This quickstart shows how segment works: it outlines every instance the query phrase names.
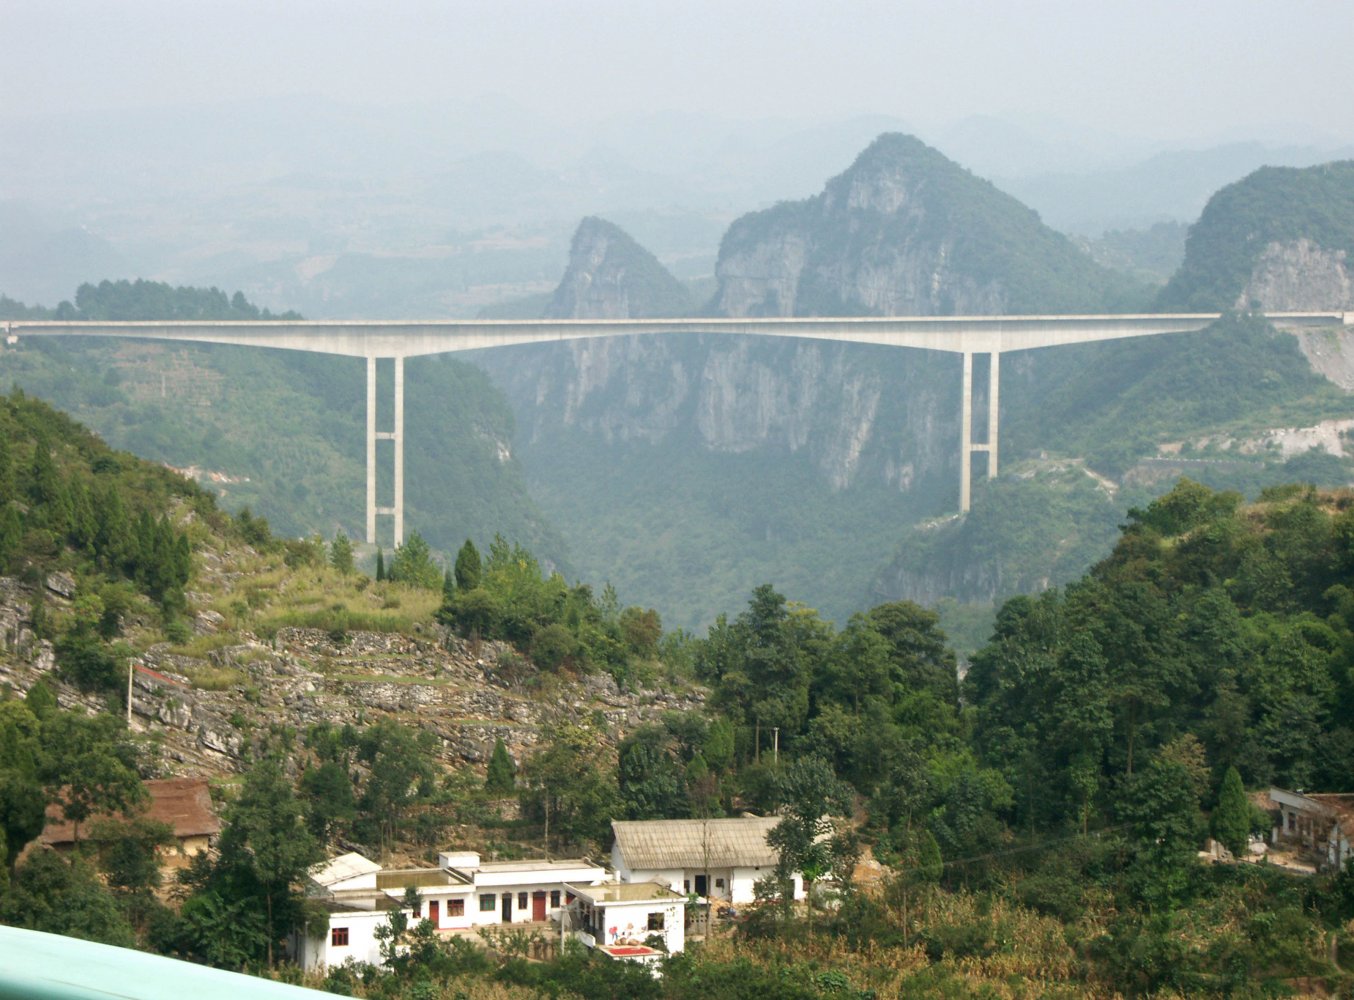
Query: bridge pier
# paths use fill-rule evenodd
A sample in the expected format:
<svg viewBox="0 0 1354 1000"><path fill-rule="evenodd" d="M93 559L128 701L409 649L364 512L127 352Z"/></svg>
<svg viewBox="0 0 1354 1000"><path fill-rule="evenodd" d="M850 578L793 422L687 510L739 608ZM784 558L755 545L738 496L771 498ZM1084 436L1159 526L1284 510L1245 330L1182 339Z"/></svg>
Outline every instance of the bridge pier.
<svg viewBox="0 0 1354 1000"><path fill-rule="evenodd" d="M392 356L394 398L393 431L377 431L377 371L378 355L367 355L366 516L366 539L368 544L377 544L377 515L393 517L393 545L397 547L403 542L404 504L404 373L402 356ZM393 506L377 506L378 459L377 440L390 440L393 445Z"/></svg>
<svg viewBox="0 0 1354 1000"><path fill-rule="evenodd" d="M961 431L960 513L968 513L971 507L972 453L976 451L987 453L987 479L995 478L998 473L999 396L999 351L989 352L987 433L985 442L973 442L973 351L964 351L963 356Z"/></svg>

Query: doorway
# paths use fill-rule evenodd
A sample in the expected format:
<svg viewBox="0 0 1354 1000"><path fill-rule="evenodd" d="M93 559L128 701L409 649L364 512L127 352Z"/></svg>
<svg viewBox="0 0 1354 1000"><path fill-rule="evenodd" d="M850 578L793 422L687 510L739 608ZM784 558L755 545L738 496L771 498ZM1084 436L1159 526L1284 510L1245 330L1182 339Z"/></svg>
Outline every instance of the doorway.
<svg viewBox="0 0 1354 1000"><path fill-rule="evenodd" d="M532 920L536 922L543 922L547 919L546 894L544 891L535 891L532 895Z"/></svg>
<svg viewBox="0 0 1354 1000"><path fill-rule="evenodd" d="M512 896L511 892L505 892L502 894L501 915L501 921L509 924L512 920Z"/></svg>
<svg viewBox="0 0 1354 1000"><path fill-rule="evenodd" d="M428 918L434 929L440 928L440 901L434 900L429 902Z"/></svg>

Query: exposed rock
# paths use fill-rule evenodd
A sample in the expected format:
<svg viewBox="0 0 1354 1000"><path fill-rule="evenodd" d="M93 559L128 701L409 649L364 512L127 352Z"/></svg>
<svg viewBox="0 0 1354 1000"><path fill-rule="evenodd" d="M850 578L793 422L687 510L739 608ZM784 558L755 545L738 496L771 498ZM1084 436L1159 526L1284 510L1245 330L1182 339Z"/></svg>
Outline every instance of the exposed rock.
<svg viewBox="0 0 1354 1000"><path fill-rule="evenodd" d="M546 312L549 318L608 318L671 317L687 314L691 305L687 291L652 255L618 227L597 217L588 217L581 222L573 237L568 267Z"/></svg>
<svg viewBox="0 0 1354 1000"><path fill-rule="evenodd" d="M1251 278L1234 303L1236 309L1258 308L1268 311L1314 311L1354 309L1354 280L1345 251L1325 249L1310 239L1267 243L1253 268Z"/></svg>
<svg viewBox="0 0 1354 1000"><path fill-rule="evenodd" d="M1340 329L1311 331L1306 330L1296 333L1300 348L1316 372L1348 392L1354 391L1354 327L1347 326Z"/></svg>
<svg viewBox="0 0 1354 1000"><path fill-rule="evenodd" d="M53 593L66 598L72 598L76 590L76 579L71 575L64 572L54 572L47 576L45 582L46 588Z"/></svg>
<svg viewBox="0 0 1354 1000"><path fill-rule="evenodd" d="M225 623L224 617L218 613L210 610L201 610L194 615L194 631L200 635L215 634Z"/></svg>

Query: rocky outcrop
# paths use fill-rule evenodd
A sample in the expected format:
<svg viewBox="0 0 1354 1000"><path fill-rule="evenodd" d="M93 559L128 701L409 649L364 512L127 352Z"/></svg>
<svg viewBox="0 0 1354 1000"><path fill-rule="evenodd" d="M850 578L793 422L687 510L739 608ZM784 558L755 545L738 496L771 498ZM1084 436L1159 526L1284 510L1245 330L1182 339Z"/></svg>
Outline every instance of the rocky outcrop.
<svg viewBox="0 0 1354 1000"><path fill-rule="evenodd" d="M223 773L241 769L251 734L281 723L302 732L315 723L366 725L387 717L434 732L439 740L440 758L448 767L485 764L498 738L521 760L551 727L569 719L601 717L609 737L618 741L628 732L670 710L701 711L702 692L622 691L608 675L553 679L545 689L522 683L522 669L506 670L507 648L497 643L469 644L444 629L428 626L424 636L371 632L333 633L316 629L282 628L270 643L245 633L238 644L218 647L202 657L186 656L165 645L154 646L138 657L131 690L133 730L155 734L162 768L179 773ZM97 696L85 696L59 682L49 642L34 639L30 624L32 594L15 580L0 577L0 685L21 694L43 677L53 686L62 707L99 711L107 708Z"/></svg>
<svg viewBox="0 0 1354 1000"><path fill-rule="evenodd" d="M1113 279L1066 239L1041 224L1036 214L911 136L892 134L878 138L846 172L828 182L822 194L802 202L786 203L736 219L723 240L716 271L720 283L713 305L715 311L728 316L988 314L1029 311L1036 301L1044 311L1099 307Z"/></svg>
<svg viewBox="0 0 1354 1000"><path fill-rule="evenodd" d="M567 269L546 311L547 318L589 318L608 319L681 316L690 311L691 303L685 287L663 267L657 259L617 226L597 217L588 217L581 222L573 238Z"/></svg>
<svg viewBox="0 0 1354 1000"><path fill-rule="evenodd" d="M1323 248L1310 238L1274 242L1267 244L1254 265L1250 279L1233 304L1236 309L1258 308L1267 311L1301 311L1354 310L1354 277L1345 251Z"/></svg>

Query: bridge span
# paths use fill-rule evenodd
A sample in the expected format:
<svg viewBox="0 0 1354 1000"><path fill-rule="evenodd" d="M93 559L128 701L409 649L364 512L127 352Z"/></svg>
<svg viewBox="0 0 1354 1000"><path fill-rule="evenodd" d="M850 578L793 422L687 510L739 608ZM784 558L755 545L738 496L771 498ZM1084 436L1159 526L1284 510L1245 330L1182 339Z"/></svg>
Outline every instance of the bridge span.
<svg viewBox="0 0 1354 1000"><path fill-rule="evenodd" d="M404 529L404 358L517 345L652 334L786 337L903 347L959 354L963 357L960 457L960 511L970 510L972 453L986 453L988 478L998 474L999 357L1003 352L1200 331L1217 321L1219 314L1172 314L1041 316L780 318L720 318L450 321L191 321L127 322L5 321L7 343L27 336L132 338L295 350L363 358L367 360L366 542L376 544L378 515L392 518L394 544L402 544ZM1354 313L1340 312L1267 313L1268 320L1284 330L1354 325ZM985 439L973 441L973 355L990 356ZM377 361L393 360L394 427L386 431L377 431ZM377 440L393 442L393 505L377 506Z"/></svg>

